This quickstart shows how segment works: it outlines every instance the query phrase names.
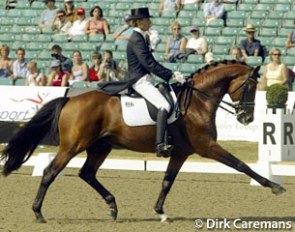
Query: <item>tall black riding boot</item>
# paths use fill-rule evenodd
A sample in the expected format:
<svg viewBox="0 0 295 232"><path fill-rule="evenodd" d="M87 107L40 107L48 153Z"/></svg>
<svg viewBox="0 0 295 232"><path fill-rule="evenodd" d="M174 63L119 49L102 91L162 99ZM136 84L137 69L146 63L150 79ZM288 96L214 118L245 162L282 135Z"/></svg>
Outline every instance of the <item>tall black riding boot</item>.
<svg viewBox="0 0 295 232"><path fill-rule="evenodd" d="M158 157L162 156L165 157L169 157L170 155L170 153L174 146L166 144L165 135L167 123L168 113L165 109L161 108L162 109L159 109L157 114L156 133L156 153Z"/></svg>

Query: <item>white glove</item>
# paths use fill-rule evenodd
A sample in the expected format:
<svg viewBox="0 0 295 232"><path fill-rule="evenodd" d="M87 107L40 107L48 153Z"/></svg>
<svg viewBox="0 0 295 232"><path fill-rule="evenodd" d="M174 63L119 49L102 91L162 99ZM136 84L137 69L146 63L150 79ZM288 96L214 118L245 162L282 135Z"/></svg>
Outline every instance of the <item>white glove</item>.
<svg viewBox="0 0 295 232"><path fill-rule="evenodd" d="M186 80L183 74L177 71L176 70L173 74L174 79L178 82L182 84L183 84Z"/></svg>

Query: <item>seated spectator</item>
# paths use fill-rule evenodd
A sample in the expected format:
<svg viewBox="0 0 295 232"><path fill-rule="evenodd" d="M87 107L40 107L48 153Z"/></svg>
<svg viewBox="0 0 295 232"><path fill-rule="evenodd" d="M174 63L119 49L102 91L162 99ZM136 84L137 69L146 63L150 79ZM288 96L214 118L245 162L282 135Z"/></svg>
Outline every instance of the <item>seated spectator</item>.
<svg viewBox="0 0 295 232"><path fill-rule="evenodd" d="M100 66L99 77L101 77L101 80L106 82L111 81L118 81L118 73L119 71L118 66L116 62L113 58L113 54L112 51L108 50L105 50L103 56L103 60Z"/></svg>
<svg viewBox="0 0 295 232"><path fill-rule="evenodd" d="M165 12L178 13L180 9L181 1L182 0L161 0L160 3L159 10L160 16L162 12Z"/></svg>
<svg viewBox="0 0 295 232"><path fill-rule="evenodd" d="M215 59L214 61L214 56L212 52L207 52L205 55L205 64L208 64L206 65L214 63Z"/></svg>
<svg viewBox="0 0 295 232"><path fill-rule="evenodd" d="M27 66L28 70L27 74L26 75L26 81L25 85L28 86L45 86L46 84L46 77L43 72L38 71L37 62L33 60L29 62Z"/></svg>
<svg viewBox="0 0 295 232"><path fill-rule="evenodd" d="M260 83L259 84L259 89L262 90L271 85L276 84L281 84L287 87L288 87L288 69L286 65L281 62L281 53L280 49L276 48L274 49L273 49L270 55L270 57L271 63L267 64L264 70L262 79Z"/></svg>
<svg viewBox="0 0 295 232"><path fill-rule="evenodd" d="M231 47L231 51L229 52L231 52L231 56L232 60L241 61L243 61L244 60L242 54L241 49L239 48L240 47L235 46Z"/></svg>
<svg viewBox="0 0 295 232"><path fill-rule="evenodd" d="M288 36L286 44L286 48L290 49L291 48L295 48L295 18L294 20L294 29L292 30Z"/></svg>
<svg viewBox="0 0 295 232"><path fill-rule="evenodd" d="M109 26L107 21L104 17L103 19L103 13L102 9L98 6L96 6L91 9L90 14L91 17L88 21L85 28L85 33L90 36L93 35L100 34L104 34L105 38L109 33Z"/></svg>
<svg viewBox="0 0 295 232"><path fill-rule="evenodd" d="M71 22L72 23L77 20L77 10L75 8L73 0L64 0L64 9L66 13L66 16L67 20Z"/></svg>
<svg viewBox="0 0 295 232"><path fill-rule="evenodd" d="M69 73L71 73L72 68L73 66L73 62L67 57L65 57L62 53L62 48L58 45L56 44L52 46L51 51L52 52L51 56L56 59L60 61L63 70Z"/></svg>
<svg viewBox="0 0 295 232"><path fill-rule="evenodd" d="M225 8L223 3L218 0L212 0L212 2L208 3L205 4L204 9L204 16L207 22L207 25L209 25L212 20L217 19L223 19L225 22Z"/></svg>
<svg viewBox="0 0 295 232"><path fill-rule="evenodd" d="M196 54L205 55L205 52L206 54L208 50L207 41L205 37L201 37L200 34L199 28L195 26L192 26L190 31L192 34L192 38L189 38L189 39L186 46L185 53L188 55L192 54Z"/></svg>
<svg viewBox="0 0 295 232"><path fill-rule="evenodd" d="M62 35L68 35L70 29L72 25L72 23L71 22L67 20L66 16L66 12L63 10L58 10L55 17L53 21L52 29L55 34Z"/></svg>
<svg viewBox="0 0 295 232"><path fill-rule="evenodd" d="M86 81L88 80L89 72L89 68L87 64L83 62L82 57L82 55L80 51L77 50L73 52L73 62L74 64L72 68L72 73L71 73L69 81L70 85L74 82L77 81Z"/></svg>
<svg viewBox="0 0 295 232"><path fill-rule="evenodd" d="M10 50L8 46L5 44L3 44L0 49L1 49L0 52L1 56L0 57L0 78L7 78L11 76L13 72L12 73L13 67L13 60L9 58L9 54Z"/></svg>
<svg viewBox="0 0 295 232"><path fill-rule="evenodd" d="M53 86L64 87L68 86L69 74L69 73L63 70L62 69L61 62L58 60L53 60L51 63L51 71L48 77L48 81L47 86Z"/></svg>
<svg viewBox="0 0 295 232"><path fill-rule="evenodd" d="M256 30L254 25L250 24L249 23L245 29L247 36L247 38L240 41L240 46L242 53L243 56L245 60L246 62L248 58L250 56L259 56L264 57L263 50L262 46L259 40L255 39L255 32Z"/></svg>
<svg viewBox="0 0 295 232"><path fill-rule="evenodd" d="M102 60L102 55L98 52L94 52L92 55L93 65L89 70L89 78L90 82L97 81L95 82L100 81L101 81L102 78L99 75L100 68Z"/></svg>
<svg viewBox="0 0 295 232"><path fill-rule="evenodd" d="M166 49L165 53L164 58L166 62L176 62L176 59L177 61L179 55L185 53L185 50L187 42L187 38L183 36L180 32L181 28L181 26L178 21L176 21L172 23L171 28L173 34L167 38L167 42Z"/></svg>
<svg viewBox="0 0 295 232"><path fill-rule="evenodd" d="M19 79L23 79L26 78L27 72L28 71L27 66L29 61L25 58L25 50L22 48L18 48L16 51L17 61L16 59L13 63L13 74L12 76L13 80Z"/></svg>
<svg viewBox="0 0 295 232"><path fill-rule="evenodd" d="M127 45L128 41L130 37L133 32L133 20L131 20L130 15L126 15L124 18L124 25L119 28L118 27L113 35L113 39L115 40L115 45Z"/></svg>
<svg viewBox="0 0 295 232"><path fill-rule="evenodd" d="M77 19L72 25L72 26L69 31L69 39L72 39L74 36L79 35L85 35L85 30L87 22L86 18L85 17L85 12L84 8L78 8L77 11Z"/></svg>
<svg viewBox="0 0 295 232"><path fill-rule="evenodd" d="M39 27L42 33L46 28L50 28L52 27L52 23L58 10L58 9L55 5L55 0L47 0L43 1L45 2L47 9L44 10L41 14L41 16L39 22Z"/></svg>

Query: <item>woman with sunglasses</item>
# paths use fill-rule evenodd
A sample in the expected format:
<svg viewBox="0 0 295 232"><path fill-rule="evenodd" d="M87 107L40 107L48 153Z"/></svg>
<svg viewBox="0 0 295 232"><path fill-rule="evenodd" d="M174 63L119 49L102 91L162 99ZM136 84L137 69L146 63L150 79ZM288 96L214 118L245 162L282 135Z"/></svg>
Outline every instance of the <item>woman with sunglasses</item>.
<svg viewBox="0 0 295 232"><path fill-rule="evenodd" d="M178 58L179 55L185 53L185 50L187 42L187 38L183 36L180 32L181 28L181 26L178 21L176 21L172 23L171 28L173 34L167 38L167 42L166 49L164 57L165 61L168 62L175 63Z"/></svg>
<svg viewBox="0 0 295 232"><path fill-rule="evenodd" d="M286 65L281 62L281 53L280 49L276 48L274 49L273 49L270 55L270 57L271 63L267 64L265 67L261 83L264 88L274 84L281 84L287 87L288 75L288 69Z"/></svg>

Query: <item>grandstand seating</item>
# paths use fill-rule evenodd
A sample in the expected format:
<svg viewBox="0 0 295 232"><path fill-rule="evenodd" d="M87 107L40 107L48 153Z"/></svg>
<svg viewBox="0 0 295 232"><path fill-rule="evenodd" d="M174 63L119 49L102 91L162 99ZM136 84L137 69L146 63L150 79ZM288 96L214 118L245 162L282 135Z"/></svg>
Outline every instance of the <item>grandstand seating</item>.
<svg viewBox="0 0 295 232"><path fill-rule="evenodd" d="M179 21L182 27L182 33L186 36L190 37L190 28L192 24L198 26L202 35L208 39L209 51L214 52L214 58L219 59L228 58L231 45L239 45L241 39L245 37L243 29L249 22L256 26L257 30L256 36L269 51L276 46L281 49L283 55L282 60L289 66L294 65L295 49L290 50L286 50L284 46L288 35L294 28L294 0L240 0L238 4L226 4L227 18L226 26L224 26L223 20L215 20L207 26L203 16L203 11L204 3L200 4L186 4L177 16L169 13L158 14L160 0L105 0L101 6L103 9L105 18L108 20L112 33L122 22L123 16L130 11L130 8L134 8L142 6L148 6L152 15L153 29L158 30L161 41L155 50L154 55L164 66L175 70L183 70L184 74L194 70L190 67L198 68L200 64L204 63L203 56L197 55L190 55L185 63L181 65L165 63L163 58L166 47L166 37L171 34L170 25L175 19ZM25 0L21 1L19 0L15 9L8 10L0 9L0 44L4 43L10 46L11 50L10 56L15 58L15 50L19 47L25 48L27 58L38 60L38 67L47 70L51 58L50 51L51 46L56 43L60 44L64 51L65 55L70 56L74 50L81 50L84 59L89 63L92 52L96 50L103 51L107 49L113 51L114 58L121 61L126 61L126 47L122 46L115 47L112 35L106 37L99 35L89 37L85 36L75 36L70 43L67 36L56 35L49 29L40 34L37 24L38 24L39 16L45 7L43 1L34 1L31 6ZM81 0L75 0L75 5L83 7L89 12L92 7L97 4L97 0L89 0L85 2ZM263 62L260 57L252 58L248 61L249 65L265 64L270 61L266 58ZM63 8L63 0L56 0L56 5Z"/></svg>

